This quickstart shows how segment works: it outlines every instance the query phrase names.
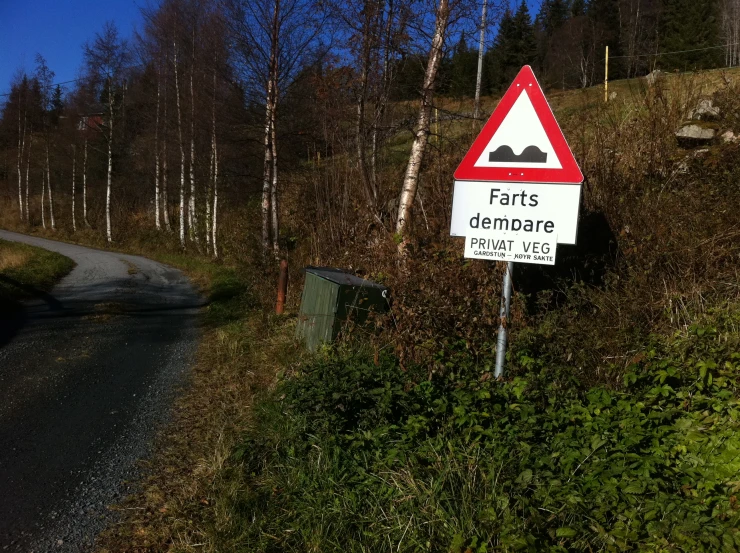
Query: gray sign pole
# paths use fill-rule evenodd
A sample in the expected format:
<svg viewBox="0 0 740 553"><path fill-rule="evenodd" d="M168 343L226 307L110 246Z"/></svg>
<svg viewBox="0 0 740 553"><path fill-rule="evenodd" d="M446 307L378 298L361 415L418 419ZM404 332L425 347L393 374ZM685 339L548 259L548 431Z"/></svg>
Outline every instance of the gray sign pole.
<svg viewBox="0 0 740 553"><path fill-rule="evenodd" d="M504 276L500 310L500 325L498 331L497 340L496 363L494 376L497 378L503 377L507 342L507 330L511 299L513 262L508 261L506 271Z"/></svg>

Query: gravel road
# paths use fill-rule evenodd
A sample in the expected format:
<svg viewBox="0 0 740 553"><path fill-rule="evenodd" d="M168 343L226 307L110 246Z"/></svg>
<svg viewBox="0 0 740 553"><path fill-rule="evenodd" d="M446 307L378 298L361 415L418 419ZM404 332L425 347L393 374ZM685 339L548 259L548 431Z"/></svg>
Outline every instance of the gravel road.
<svg viewBox="0 0 740 553"><path fill-rule="evenodd" d="M166 421L172 401L190 366L198 340L197 317L202 301L180 271L141 257L100 251L0 230L0 239L22 242L61 253L75 261L78 266L49 293L27 304L22 315L0 314L0 551L46 552L89 551L96 535L112 520L108 507L128 493L137 473L137 461L148 455L155 432Z"/></svg>

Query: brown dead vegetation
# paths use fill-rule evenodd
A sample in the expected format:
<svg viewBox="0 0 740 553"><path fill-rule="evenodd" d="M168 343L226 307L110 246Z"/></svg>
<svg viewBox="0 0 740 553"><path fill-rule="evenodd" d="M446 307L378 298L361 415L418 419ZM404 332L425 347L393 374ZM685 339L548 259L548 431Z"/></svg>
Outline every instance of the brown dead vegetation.
<svg viewBox="0 0 740 553"><path fill-rule="evenodd" d="M19 251L7 245L0 244L0 271L12 268L17 268L22 266L27 262L30 257L29 253L25 251Z"/></svg>

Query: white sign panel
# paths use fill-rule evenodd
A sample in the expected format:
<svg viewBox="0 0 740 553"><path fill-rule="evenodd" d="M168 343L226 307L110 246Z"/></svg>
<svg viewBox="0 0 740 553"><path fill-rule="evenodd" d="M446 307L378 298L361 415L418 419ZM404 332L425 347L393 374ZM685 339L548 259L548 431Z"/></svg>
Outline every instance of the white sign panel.
<svg viewBox="0 0 740 553"><path fill-rule="evenodd" d="M524 235L545 234L556 237L558 242L564 244L576 244L578 215L580 201L581 185L567 184L512 183L471 181L456 181L455 184L450 232L451 236L480 236L475 233L508 232L524 233Z"/></svg>
<svg viewBox="0 0 740 553"><path fill-rule="evenodd" d="M557 241L557 236L545 232L533 233L523 233L481 231L477 233L472 233L466 237L465 248L465 257L498 261L508 261L551 265L555 264Z"/></svg>
<svg viewBox="0 0 740 553"><path fill-rule="evenodd" d="M522 92L474 164L475 167L537 168L548 169L563 169L560 162L527 93Z"/></svg>

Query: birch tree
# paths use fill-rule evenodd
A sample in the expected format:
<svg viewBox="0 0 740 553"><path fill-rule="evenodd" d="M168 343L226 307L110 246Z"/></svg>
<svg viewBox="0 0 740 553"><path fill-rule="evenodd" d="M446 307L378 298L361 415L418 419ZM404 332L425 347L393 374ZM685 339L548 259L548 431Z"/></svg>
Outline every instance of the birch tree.
<svg viewBox="0 0 740 553"><path fill-rule="evenodd" d="M390 96L391 88L394 78L394 74L392 61L396 58L401 50L406 44L408 37L406 32L408 21L413 17L411 7L413 3L408 0L387 0L385 12L385 19L383 37L380 46L383 55L381 74L378 80L381 84L375 98L375 110L372 128L372 145L370 165L371 169L371 179L377 187L377 163L378 157L380 128L383 124Z"/></svg>
<svg viewBox="0 0 740 553"><path fill-rule="evenodd" d="M209 182L206 197L206 252L211 254L211 246L213 245L214 255L216 250L216 246L214 238L216 233L211 231L215 225L217 172L216 161L217 156L216 133L216 101L217 91L216 60L214 56L212 99L211 132L211 145L209 175ZM211 208L211 196L214 195L213 206L213 214Z"/></svg>
<svg viewBox="0 0 740 553"><path fill-rule="evenodd" d="M53 191L51 183L50 158L49 151L52 138L52 123L51 119L52 105L52 84L54 77L54 72L50 70L43 56L36 54L36 80L39 82L41 95L42 125L45 154L45 165L41 172L45 175L45 188L48 195L49 216L51 229L56 230L53 202ZM44 195L42 190L42 219L45 229L44 204Z"/></svg>
<svg viewBox="0 0 740 553"><path fill-rule="evenodd" d="M412 207L417 193L420 171L428 141L433 98L437 75L443 53L443 48L450 19L450 0L439 0L435 10L435 25L428 56L424 78L417 121L414 132L414 137L401 192L396 223L396 233L401 239L399 246L399 253L404 255L406 243L406 233L410 220Z"/></svg>
<svg viewBox="0 0 740 553"><path fill-rule="evenodd" d="M87 196L87 170L88 148L88 142L87 129L84 129L85 135L83 149L83 159L82 180L83 202L83 220L86 227L90 229L90 225L88 219Z"/></svg>
<svg viewBox="0 0 740 553"><path fill-rule="evenodd" d="M165 71L164 92L163 121L162 154L162 202L165 227L168 232L172 231L170 219L170 215L168 195L168 139L169 135L168 130L168 88L167 71ZM165 52L165 57L168 55Z"/></svg>
<svg viewBox="0 0 740 553"><path fill-rule="evenodd" d="M357 170L367 206L376 211L378 201L377 166L377 156L379 144L379 130L383 122L392 80L393 58L402 42L407 19L406 14L410 5L409 0L355 0L346 2L337 1L332 4L332 15L344 44L350 54L356 73L353 89L355 100L355 154Z"/></svg>
<svg viewBox="0 0 740 553"><path fill-rule="evenodd" d="M180 244L183 249L186 249L185 236L185 158L182 134L182 122L179 81L178 46L177 41L173 45L173 63L175 82L176 108L177 115L178 141L180 153L180 193L179 216L179 232Z"/></svg>
<svg viewBox="0 0 740 553"><path fill-rule="evenodd" d="M170 59L170 48L176 34L177 14L172 1L164 2L156 9L142 9L145 25L145 33L138 36L142 65L155 62L157 69L157 84L154 133L155 162L154 167L155 227L161 231L163 221L165 230L171 233L170 210L168 192L168 160L169 124L168 114Z"/></svg>
<svg viewBox="0 0 740 553"><path fill-rule="evenodd" d="M24 221L24 208L22 184L22 169L23 159L26 143L27 111L26 107L27 99L27 91L28 85L26 76L24 75L18 88L18 104L17 108L18 114L18 145L17 156L18 190L18 203L20 220Z"/></svg>
<svg viewBox="0 0 740 553"><path fill-rule="evenodd" d="M33 145L32 134L29 137L27 152L26 162L25 185L25 220L30 224L29 207L29 194L30 186L29 182L30 174L30 166L32 143Z"/></svg>
<svg viewBox="0 0 740 553"><path fill-rule="evenodd" d="M161 68L159 68L157 75L157 88L156 111L154 143L155 163L155 226L157 230L161 230L160 213L160 165L159 142L160 112L161 88Z"/></svg>
<svg viewBox="0 0 740 553"><path fill-rule="evenodd" d="M212 239L213 257L218 258L217 232L218 210L218 173L219 161L217 149L214 147L214 158L213 201Z"/></svg>
<svg viewBox="0 0 740 553"><path fill-rule="evenodd" d="M117 97L123 89L124 72L129 59L128 43L120 37L114 22L106 22L101 33L97 33L94 40L85 44L84 49L84 57L88 81L104 100L106 111L106 117L101 129L104 135L107 148L106 211L106 237L109 244L113 241L111 221L111 213L113 165L114 132L119 113L122 108L123 100L117 102Z"/></svg>
<svg viewBox="0 0 740 553"><path fill-rule="evenodd" d="M217 111L222 81L219 76L228 75L228 49L225 42L223 13L220 9L216 9L207 14L201 29L202 42L200 43L204 51L202 56L203 60L211 60L211 107L210 130L210 159L208 184L206 190L205 209L206 252L218 258L217 232L218 214L218 188L219 156L217 124L218 115Z"/></svg>
<svg viewBox="0 0 740 553"><path fill-rule="evenodd" d="M485 39L487 8L487 0L483 0L480 29L477 69L475 93L474 106L474 118L477 119L480 117L480 101L482 78L483 63Z"/></svg>
<svg viewBox="0 0 740 553"><path fill-rule="evenodd" d="M198 23L194 20L192 29L191 52L190 83L190 99L191 103L190 118L190 160L189 171L190 193L188 208L189 231L191 240L194 240L200 251L200 241L198 231L198 219L196 209L196 193L195 170L195 105L194 76L196 64L196 54L195 29Z"/></svg>
<svg viewBox="0 0 740 553"><path fill-rule="evenodd" d="M218 213L218 169L219 165L218 152L216 129L216 94L217 96L215 63L214 62L213 83L212 123L211 138L211 178L206 201L207 208L206 215L206 224L207 238L206 242L209 253L212 253L214 259L218 257L217 233ZM211 193L213 198L212 209L210 201Z"/></svg>
<svg viewBox="0 0 740 553"><path fill-rule="evenodd" d="M45 207L46 187L46 172L42 169L41 174L42 178L42 182L41 205L41 212L42 226L45 230L47 228L46 223Z"/></svg>
<svg viewBox="0 0 740 553"><path fill-rule="evenodd" d="M740 65L740 0L722 0L721 5L721 19L722 31L725 47L725 65L728 67L735 67Z"/></svg>
<svg viewBox="0 0 740 553"><path fill-rule="evenodd" d="M46 179L48 196L49 204L49 212L51 229L56 230L54 211L53 195L52 191L51 180L50 161L49 150L49 143L48 139L45 145L46 151L45 150L46 156L45 155L46 163L45 167L46 175Z"/></svg>
<svg viewBox="0 0 740 553"><path fill-rule="evenodd" d="M261 94L265 108L263 138L263 161L261 213L262 217L262 254L267 255L271 249L275 252L279 251L278 236L278 171L277 158L279 133L277 128L280 91L289 85L314 51L326 17L322 4L306 0L226 0L227 21L230 26L231 36L239 55L239 67L247 89Z"/></svg>
<svg viewBox="0 0 740 553"><path fill-rule="evenodd" d="M360 46L359 50L360 64L359 86L356 95L357 110L356 121L356 144L358 169L366 192L368 204L374 209L377 203L377 188L374 181L371 177L366 155L366 142L367 138L366 125L366 105L367 101L370 75L373 64L373 52L377 50L377 40L379 28L382 20L383 4L375 0L363 0L360 16L361 26L359 30Z"/></svg>
<svg viewBox="0 0 740 553"><path fill-rule="evenodd" d="M72 199L71 211L73 230L75 233L77 229L76 226L75 208L76 192L75 188L76 168L76 145L72 144L72 180L71 201Z"/></svg>

